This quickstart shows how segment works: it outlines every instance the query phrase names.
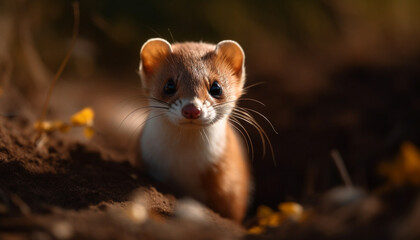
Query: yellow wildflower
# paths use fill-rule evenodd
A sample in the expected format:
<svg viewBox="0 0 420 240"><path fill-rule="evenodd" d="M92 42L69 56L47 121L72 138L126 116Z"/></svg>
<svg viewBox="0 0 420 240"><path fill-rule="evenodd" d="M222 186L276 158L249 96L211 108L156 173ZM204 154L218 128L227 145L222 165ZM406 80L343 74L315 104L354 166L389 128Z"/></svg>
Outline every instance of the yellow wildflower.
<svg viewBox="0 0 420 240"><path fill-rule="evenodd" d="M293 202L283 202L285 203L281 203L278 205L278 209L286 216L284 217L289 217L297 219L301 217L303 212L303 207L297 203Z"/></svg>
<svg viewBox="0 0 420 240"><path fill-rule="evenodd" d="M248 229L248 234L258 235L259 234L263 233L265 229L263 227L259 226L253 226L255 227L250 227L252 228Z"/></svg>
<svg viewBox="0 0 420 240"><path fill-rule="evenodd" d="M37 121L34 125L34 128L41 131L49 132L54 131L58 129L59 129L65 125L63 122L59 121L45 121L41 122Z"/></svg>
<svg viewBox="0 0 420 240"><path fill-rule="evenodd" d="M88 126L84 129L84 134L86 138L91 139L93 137L94 133L94 129L92 127Z"/></svg>
<svg viewBox="0 0 420 240"><path fill-rule="evenodd" d="M76 125L93 126L94 112L91 108L87 107L78 112L71 117L71 120L72 124Z"/></svg>
<svg viewBox="0 0 420 240"><path fill-rule="evenodd" d="M262 218L270 216L274 211L270 207L263 205L262 205L257 208L257 217Z"/></svg>
<svg viewBox="0 0 420 240"><path fill-rule="evenodd" d="M385 176L389 179L389 183L397 186L409 183L416 185L420 185L420 151L415 145L410 142L404 142L401 146L400 153L394 162L384 162L379 165L378 168L379 173Z"/></svg>
<svg viewBox="0 0 420 240"><path fill-rule="evenodd" d="M270 227L277 227L281 225L282 224L284 219L285 219L283 215L281 214L282 213L276 212L272 214L268 217L268 221L267 225Z"/></svg>

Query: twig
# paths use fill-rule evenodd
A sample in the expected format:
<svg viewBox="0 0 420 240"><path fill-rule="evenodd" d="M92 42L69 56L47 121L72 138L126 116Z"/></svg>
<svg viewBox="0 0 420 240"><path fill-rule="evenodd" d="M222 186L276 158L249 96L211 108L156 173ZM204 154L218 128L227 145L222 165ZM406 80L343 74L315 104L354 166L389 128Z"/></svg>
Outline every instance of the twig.
<svg viewBox="0 0 420 240"><path fill-rule="evenodd" d="M353 187L353 185L350 177L346 168L343 160L338 150L334 149L332 149L330 154L334 161L340 174L342 179L347 187Z"/></svg>
<svg viewBox="0 0 420 240"><path fill-rule="evenodd" d="M61 64L56 74L49 87L46 99L44 103L40 117L38 121L42 123L45 119L47 114L48 108L48 107L52 93L52 92L57 81L61 75L70 57L78 36L80 19L79 7L79 3L77 2L73 2L73 8L74 20L73 31L72 40L69 48L65 57L61 63ZM36 138L36 142L40 137L42 131L38 131L38 134Z"/></svg>
<svg viewBox="0 0 420 240"><path fill-rule="evenodd" d="M31 211L30 207L17 195L16 194L12 194L10 197L10 199L19 209L22 214L26 216L30 215Z"/></svg>

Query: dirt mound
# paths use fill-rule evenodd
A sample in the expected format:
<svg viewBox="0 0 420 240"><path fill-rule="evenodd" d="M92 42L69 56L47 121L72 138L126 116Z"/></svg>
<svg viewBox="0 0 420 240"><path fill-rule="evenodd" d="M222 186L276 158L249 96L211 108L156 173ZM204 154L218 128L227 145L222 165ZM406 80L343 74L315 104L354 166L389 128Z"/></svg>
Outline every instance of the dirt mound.
<svg viewBox="0 0 420 240"><path fill-rule="evenodd" d="M168 193L166 189L147 178L139 169L132 166L126 161L116 159L94 147L67 140L61 136L50 137L42 149L34 145L36 133L25 121L15 119L9 120L2 118L0 122L0 223L0 238L35 239L49 239L53 238L64 239L136 239L140 236L158 239L178 239L182 236L193 236L211 238L240 236L243 232L240 227L218 216L198 203L180 202L179 206L186 206L185 211L190 212L191 208L196 209L199 221L192 221L186 214L182 214L182 207L176 208L177 202L174 196Z"/></svg>

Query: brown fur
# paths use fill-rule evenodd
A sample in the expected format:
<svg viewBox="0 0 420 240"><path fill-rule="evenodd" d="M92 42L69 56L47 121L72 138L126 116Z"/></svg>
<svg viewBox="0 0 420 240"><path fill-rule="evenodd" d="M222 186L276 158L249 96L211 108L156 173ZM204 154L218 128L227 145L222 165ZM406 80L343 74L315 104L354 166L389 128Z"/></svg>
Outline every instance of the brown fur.
<svg viewBox="0 0 420 240"><path fill-rule="evenodd" d="M230 126L227 126L228 140L228 144L224 155L219 159L218 164L207 170L202 176L201 183L207 194L205 202L213 209L221 214L221 216L229 218L239 222L243 219L246 209L248 200L250 180L246 154L239 140L237 135Z"/></svg>

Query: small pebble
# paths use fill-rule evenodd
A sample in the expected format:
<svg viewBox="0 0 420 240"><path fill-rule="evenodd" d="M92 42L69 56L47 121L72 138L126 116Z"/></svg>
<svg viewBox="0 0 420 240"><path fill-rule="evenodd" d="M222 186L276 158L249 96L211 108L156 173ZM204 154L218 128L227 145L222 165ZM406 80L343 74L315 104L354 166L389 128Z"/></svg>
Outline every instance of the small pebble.
<svg viewBox="0 0 420 240"><path fill-rule="evenodd" d="M74 229L72 225L66 221L60 221L56 223L55 223L52 228L52 232L55 237L59 239L68 239L72 238L74 233Z"/></svg>

